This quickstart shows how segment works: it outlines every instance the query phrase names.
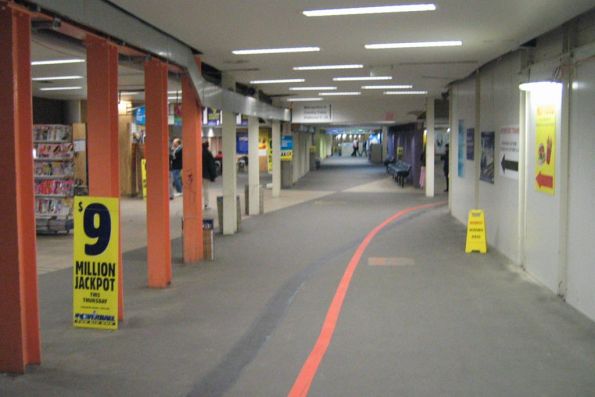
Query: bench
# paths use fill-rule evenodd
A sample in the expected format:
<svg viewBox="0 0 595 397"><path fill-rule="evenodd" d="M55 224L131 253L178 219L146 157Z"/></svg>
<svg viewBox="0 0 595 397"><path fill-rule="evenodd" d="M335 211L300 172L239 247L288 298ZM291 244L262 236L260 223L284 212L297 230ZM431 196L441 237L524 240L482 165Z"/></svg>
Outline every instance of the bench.
<svg viewBox="0 0 595 397"><path fill-rule="evenodd" d="M409 175L411 171L411 165L405 162L401 161L397 161L393 164L387 164L387 171L400 186L404 187L405 180Z"/></svg>

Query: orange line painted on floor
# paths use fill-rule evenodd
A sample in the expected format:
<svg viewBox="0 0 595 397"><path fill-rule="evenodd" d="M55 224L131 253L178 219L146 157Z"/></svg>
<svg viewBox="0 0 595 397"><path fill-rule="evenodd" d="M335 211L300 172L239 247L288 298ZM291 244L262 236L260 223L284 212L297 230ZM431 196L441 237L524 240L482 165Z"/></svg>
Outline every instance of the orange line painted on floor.
<svg viewBox="0 0 595 397"><path fill-rule="evenodd" d="M374 237L385 227L392 222L412 212L424 209L433 208L446 204L446 202L428 204L412 207L399 211L374 228L364 239L360 244L349 262L331 303L324 321L318 338L310 354L306 360L291 389L288 394L288 397L306 397L310 389L313 380L331 342L347 291L354 273L364 252Z"/></svg>

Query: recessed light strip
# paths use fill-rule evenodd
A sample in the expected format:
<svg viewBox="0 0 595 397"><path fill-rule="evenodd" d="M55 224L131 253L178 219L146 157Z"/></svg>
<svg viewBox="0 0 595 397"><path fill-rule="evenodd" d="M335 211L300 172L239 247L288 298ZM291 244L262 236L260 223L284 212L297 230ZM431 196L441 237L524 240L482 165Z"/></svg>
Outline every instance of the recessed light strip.
<svg viewBox="0 0 595 397"><path fill-rule="evenodd" d="M238 55L247 55L270 54L289 53L312 52L316 52L320 51L320 47L291 47L289 48L280 48L258 49L250 49L236 50L232 51L233 54Z"/></svg>
<svg viewBox="0 0 595 397"><path fill-rule="evenodd" d="M385 91L384 94L387 95L424 95L428 94L428 91Z"/></svg>
<svg viewBox="0 0 595 397"><path fill-rule="evenodd" d="M321 86L317 87L290 87L289 90L292 91L317 91L332 90L336 90L337 88L338 87L330 86Z"/></svg>
<svg viewBox="0 0 595 397"><path fill-rule="evenodd" d="M310 17L332 16L355 15L390 13L413 12L428 11L432 11L436 10L436 6L433 4L413 4L411 5L399 5L383 6L367 7L345 8L333 9L307 10L303 11L303 15Z"/></svg>
<svg viewBox="0 0 595 397"><path fill-rule="evenodd" d="M250 84L268 84L287 83L298 83L305 82L305 79L272 79L270 80L254 80L250 81Z"/></svg>
<svg viewBox="0 0 595 397"><path fill-rule="evenodd" d="M286 101L291 102L302 102L317 101L321 101L325 98L315 97L309 98L305 97L303 98L287 98Z"/></svg>
<svg viewBox="0 0 595 397"><path fill-rule="evenodd" d="M361 95L361 92L357 91L352 91L354 92L323 92L319 93L319 95L324 96L354 96Z"/></svg>
<svg viewBox="0 0 595 397"><path fill-rule="evenodd" d="M83 63L86 61L83 59L64 59L60 60L53 60L35 61L31 62L31 65L35 66L44 65L63 64L78 63Z"/></svg>
<svg viewBox="0 0 595 397"><path fill-rule="evenodd" d="M83 88L79 86L72 86L70 87L48 87L40 88L41 91L54 91L73 90L79 90Z"/></svg>
<svg viewBox="0 0 595 397"><path fill-rule="evenodd" d="M369 90L382 89L409 89L413 88L412 85L366 85L368 86L363 86L360 88Z"/></svg>
<svg viewBox="0 0 595 397"><path fill-rule="evenodd" d="M335 77L334 76L333 81L375 81L388 80L392 80L392 76L363 76L361 77Z"/></svg>
<svg viewBox="0 0 595 397"><path fill-rule="evenodd" d="M293 70L299 71L302 70L325 70L348 69L359 69L363 68L363 64L347 64L345 65L321 65L307 66L303 66L293 67Z"/></svg>
<svg viewBox="0 0 595 397"><path fill-rule="evenodd" d="M390 49L413 48L441 47L462 46L462 41L433 41L431 42L408 42L394 43L372 44L366 44L365 47L367 49Z"/></svg>
<svg viewBox="0 0 595 397"><path fill-rule="evenodd" d="M54 76L50 77L38 77L32 78L32 81L39 81L58 80L74 80L81 79L84 77L80 76Z"/></svg>

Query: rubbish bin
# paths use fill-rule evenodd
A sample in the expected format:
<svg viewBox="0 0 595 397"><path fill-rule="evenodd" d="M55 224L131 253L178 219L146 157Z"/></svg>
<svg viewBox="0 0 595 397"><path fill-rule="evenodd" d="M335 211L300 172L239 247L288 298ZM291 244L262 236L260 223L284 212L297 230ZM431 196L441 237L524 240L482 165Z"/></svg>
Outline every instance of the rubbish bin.
<svg viewBox="0 0 595 397"><path fill-rule="evenodd" d="M205 260L214 260L214 220L207 218L203 220L203 256Z"/></svg>
<svg viewBox="0 0 595 397"><path fill-rule="evenodd" d="M223 235L223 196L217 196L217 207L219 227L219 232ZM241 216L241 209L240 196L236 194L236 207L237 227L238 232L240 228Z"/></svg>

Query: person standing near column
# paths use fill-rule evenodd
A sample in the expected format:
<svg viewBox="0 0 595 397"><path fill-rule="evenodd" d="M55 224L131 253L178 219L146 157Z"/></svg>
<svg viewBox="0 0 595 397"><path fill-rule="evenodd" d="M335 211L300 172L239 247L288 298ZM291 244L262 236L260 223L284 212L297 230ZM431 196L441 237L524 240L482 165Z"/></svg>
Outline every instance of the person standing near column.
<svg viewBox="0 0 595 397"><path fill-rule="evenodd" d="M443 169L446 181L446 188L443 192L448 192L449 190L449 145L448 142L445 146L445 152L442 158L444 162L443 167Z"/></svg>
<svg viewBox="0 0 595 397"><path fill-rule="evenodd" d="M203 142L202 147L202 163L203 185L203 204L205 209L210 208L209 197L209 184L215 181L217 174L217 170L214 158L210 151L208 150L209 146L209 142Z"/></svg>
<svg viewBox="0 0 595 397"><path fill-rule="evenodd" d="M182 143L180 138L174 138L172 145L172 166L171 164L172 172L173 185L176 191L173 195L180 195L182 192L182 187L181 172L183 164L183 158Z"/></svg>

